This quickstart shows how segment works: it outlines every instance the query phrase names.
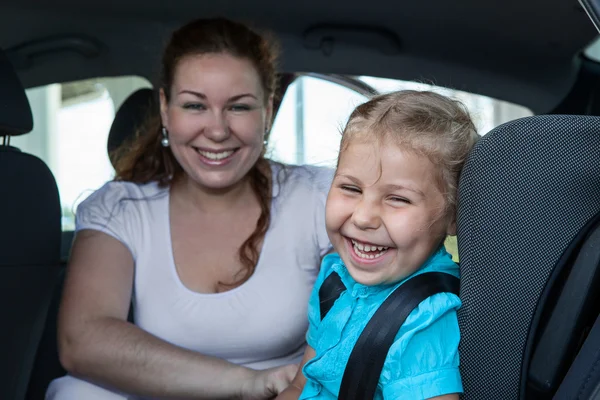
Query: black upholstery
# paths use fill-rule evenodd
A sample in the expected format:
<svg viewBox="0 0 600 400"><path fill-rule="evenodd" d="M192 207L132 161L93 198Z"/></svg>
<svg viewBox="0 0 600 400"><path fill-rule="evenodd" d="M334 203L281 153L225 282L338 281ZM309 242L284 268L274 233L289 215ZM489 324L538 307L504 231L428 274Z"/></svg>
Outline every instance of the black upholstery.
<svg viewBox="0 0 600 400"><path fill-rule="evenodd" d="M600 345L600 317L598 316L600 295L599 287L600 275L600 213L591 222L591 229L586 233L586 238L578 255L574 272L578 266L583 266L577 274L579 283L577 290L564 290L561 296L569 299L569 303L573 303L573 299L579 302L586 297L591 304L590 312L583 314L586 318L585 327L589 332L577 356L561 384L554 398L556 400L566 400L575 399L588 400L600 398ZM544 354L544 352L549 353L548 348L558 347L549 339L544 348L540 345L536 351L542 354L539 363L544 366L551 365L557 360ZM552 340L571 331L565 329L563 321L559 321L560 325L552 326L548 323L547 330L553 332L552 336L548 335ZM573 312L555 312L554 315L561 315L563 320L573 318ZM575 279L568 279L566 286ZM538 381L547 382L542 376ZM535 354L531 364L535 366Z"/></svg>
<svg viewBox="0 0 600 400"><path fill-rule="evenodd" d="M0 319L2 326L0 335L0 398L18 400L24 398L30 373L38 343L45 323L47 308L52 296L59 269L61 224L61 216L59 196L55 180L47 166L39 159L12 147L0 144ZM32 129L31 112L25 93L11 65L0 51L0 135L5 137L26 133Z"/></svg>
<svg viewBox="0 0 600 400"><path fill-rule="evenodd" d="M154 112L158 112L158 101L152 89L146 88L142 88L131 94L122 104L116 114L110 129L107 145L110 160L115 166L115 157L113 152L123 143L127 140L133 138L138 128L140 128L148 114Z"/></svg>
<svg viewBox="0 0 600 400"><path fill-rule="evenodd" d="M590 332L577 357L566 376L555 396L555 400L568 400L577 399L596 400L600 399L600 368L597 367L600 365L600 316Z"/></svg>
<svg viewBox="0 0 600 400"><path fill-rule="evenodd" d="M549 285L561 285L563 276L556 276L555 266L573 239L592 217L600 211L600 118L558 115L523 118L500 126L482 138L471 154L464 168L459 187L458 221L458 243L461 265L461 295L463 306L458 313L461 327L461 370L465 391L464 399L500 398L504 400L535 398L526 394L530 358L536 346L537 330L548 318L546 307L552 307L552 296L547 296Z"/></svg>
<svg viewBox="0 0 600 400"><path fill-rule="evenodd" d="M600 279L600 213L598 213L580 230L563 254L554 269L538 303L538 309L534 318L533 326L536 332L535 338L530 338L525 352L531 355L527 375L528 394L540 398L547 398L556 391L587 333L594 323L600 309L599 297Z"/></svg>
<svg viewBox="0 0 600 400"><path fill-rule="evenodd" d="M13 136L24 134L30 132L33 128L33 120L29 102L23 89L22 85L15 72L6 55L0 49L0 95L2 99L0 102L0 135L6 134Z"/></svg>
<svg viewBox="0 0 600 400"><path fill-rule="evenodd" d="M45 164L39 159L12 147L0 146L0 185L2 192L0 199L0 212L2 216L2 222L0 226L0 268L4 269L15 266L41 266L59 260L60 250L61 217L58 190L53 175Z"/></svg>
<svg viewBox="0 0 600 400"><path fill-rule="evenodd" d="M26 400L36 400L43 399L47 388L52 380L63 376L67 373L60 363L57 344L58 339L57 330L57 326L58 314L66 270L61 268L48 309L45 327L38 346L36 355L29 380L29 386L27 391Z"/></svg>

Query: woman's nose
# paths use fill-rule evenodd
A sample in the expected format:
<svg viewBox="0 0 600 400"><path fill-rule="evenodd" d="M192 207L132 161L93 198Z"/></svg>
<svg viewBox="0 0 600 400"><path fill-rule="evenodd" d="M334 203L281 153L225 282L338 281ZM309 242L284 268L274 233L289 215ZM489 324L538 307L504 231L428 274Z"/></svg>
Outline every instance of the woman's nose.
<svg viewBox="0 0 600 400"><path fill-rule="evenodd" d="M209 119L205 128L205 136L213 141L218 142L222 142L226 140L230 135L230 131L229 126L225 117L222 113L214 112L216 113L212 113Z"/></svg>

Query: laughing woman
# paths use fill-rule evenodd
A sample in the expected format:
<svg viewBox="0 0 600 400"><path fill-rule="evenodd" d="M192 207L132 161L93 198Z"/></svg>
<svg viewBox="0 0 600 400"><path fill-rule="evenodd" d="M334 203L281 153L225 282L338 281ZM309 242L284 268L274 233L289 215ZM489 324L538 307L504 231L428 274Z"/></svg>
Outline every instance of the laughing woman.
<svg viewBox="0 0 600 400"><path fill-rule="evenodd" d="M76 233L59 318L59 354L68 375L53 382L48 390L47 399L197 398L216 399L236 398L268 399L285 388L295 373L305 348L307 302L323 256L331 249L324 224L324 205L333 172L313 167L290 167L271 162L265 158L266 141L273 115L273 99L276 87L275 52L267 39L243 25L224 19L196 20L174 32L163 55L160 88L161 115L152 116L135 140L121 149L115 180L99 189L78 207ZM130 303L134 306L135 323L126 322Z"/></svg>

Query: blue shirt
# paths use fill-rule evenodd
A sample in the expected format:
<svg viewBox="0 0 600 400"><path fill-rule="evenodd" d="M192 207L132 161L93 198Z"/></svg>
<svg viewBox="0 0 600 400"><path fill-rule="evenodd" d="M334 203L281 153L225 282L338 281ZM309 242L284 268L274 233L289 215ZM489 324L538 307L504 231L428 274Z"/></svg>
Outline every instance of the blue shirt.
<svg viewBox="0 0 600 400"><path fill-rule="evenodd" d="M320 272L312 292L308 307L309 327L306 341L316 351L316 356L305 364L303 371L307 381L299 399L337 399L344 370L356 341L374 312L393 290L411 277L424 272L445 272L459 277L458 265L452 261L451 257L442 246L417 272L404 280L392 285L365 286L353 280L338 254L330 254L323 259ZM379 381L375 399L425 399L452 393L463 393L459 369L458 347L460 336L456 312L462 303L456 295L448 293L439 293L423 301L411 313L401 327L388 353ZM347 289L340 296L322 321L320 317L319 289L326 278L334 271L338 273Z"/></svg>

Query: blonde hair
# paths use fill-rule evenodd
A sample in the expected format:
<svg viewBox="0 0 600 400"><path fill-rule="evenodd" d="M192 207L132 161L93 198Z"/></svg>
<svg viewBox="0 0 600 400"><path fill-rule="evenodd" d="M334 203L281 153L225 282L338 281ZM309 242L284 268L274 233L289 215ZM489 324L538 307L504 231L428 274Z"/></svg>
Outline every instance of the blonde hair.
<svg viewBox="0 0 600 400"><path fill-rule="evenodd" d="M458 179L467 156L479 137L474 124L466 107L460 102L430 91L421 91L403 90L377 96L359 106L353 111L343 132L340 150L340 155L353 140L360 140L379 143L389 140L403 150L427 157L434 165L439 166L439 184L445 199L445 213L454 213L456 208Z"/></svg>

